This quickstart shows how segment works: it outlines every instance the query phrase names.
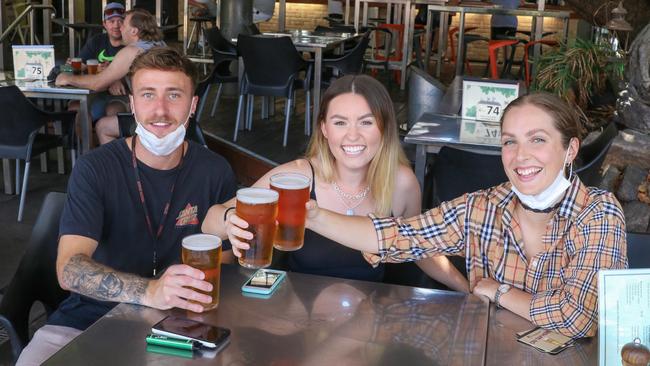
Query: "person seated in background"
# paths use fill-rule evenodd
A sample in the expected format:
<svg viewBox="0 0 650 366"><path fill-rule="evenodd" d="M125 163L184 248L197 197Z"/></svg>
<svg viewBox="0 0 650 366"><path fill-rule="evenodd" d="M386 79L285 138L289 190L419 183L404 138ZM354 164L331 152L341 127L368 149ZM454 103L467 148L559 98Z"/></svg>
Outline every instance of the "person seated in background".
<svg viewBox="0 0 650 366"><path fill-rule="evenodd" d="M340 0L328 0L328 17L335 19L343 20L344 13L342 1Z"/></svg>
<svg viewBox="0 0 650 366"><path fill-rule="evenodd" d="M67 189L67 198L62 215L56 268L60 286L72 293L47 320L47 324L36 332L32 340L23 351L17 365L39 365L119 303L138 304L158 309L180 308L202 313L203 306L195 302L210 303L211 297L195 290L210 291L212 285L204 280L203 271L180 263L182 237L206 230L205 222L219 220L209 215L209 208L232 197L236 189L235 175L224 158L193 142L184 139L189 119L196 109L198 97L194 96L198 76L195 65L175 49L158 47L135 57L128 74L132 84L131 107L137 123L136 136L118 140L100 147L82 156L74 167ZM229 250L223 253L225 261L232 257Z"/></svg>
<svg viewBox="0 0 650 366"><path fill-rule="evenodd" d="M67 73L60 73L56 80L56 85L67 85L99 91L106 90L110 86L119 85L118 94L127 94L126 86L122 79L126 76L133 61L138 55L156 46L164 46L163 35L157 25L155 17L150 13L143 9L136 8L126 12L124 21L121 28L122 40L125 47L118 52L108 67L100 73L93 75L74 75ZM104 144L119 137L119 129L117 115L102 117L96 124L96 132L100 144Z"/></svg>
<svg viewBox="0 0 650 366"><path fill-rule="evenodd" d="M554 330L574 338L595 336L598 329L597 277L600 269L618 269L627 267L625 219L620 205L612 193L584 185L572 170L572 164L580 148L581 127L577 114L566 102L551 94L535 93L520 97L508 105L502 117L501 128L502 162L509 181L489 189L468 193L412 218L392 217L380 218L375 215L349 217L319 206L320 202L309 201L306 227L325 237L351 248L365 252L366 259L375 266L382 262L399 262L417 260L442 254L465 256L471 291L477 295L485 296L497 306L505 308L543 328ZM246 225L233 217L229 221L239 226L229 229L228 234L236 256L249 247L238 238L251 239L251 234L245 230Z"/></svg>
<svg viewBox="0 0 650 366"><path fill-rule="evenodd" d="M253 185L268 188L271 175L283 172L295 172L311 178L311 198L321 206L338 213L350 215L366 215L373 213L384 215L412 216L421 212L421 200L420 187L400 144L397 124L392 102L386 89L378 80L366 75L348 75L334 81L324 94L319 115L305 157L273 168ZM358 251L346 248L310 230L305 231L305 244L302 249L286 253L288 270L297 272L373 281L383 281L384 266L371 267ZM431 277L453 289L465 292L469 290L467 281L443 255L416 262ZM223 220L206 222L208 228L223 235L238 235L248 224L229 210ZM225 208L235 206L235 198L222 205L213 206L216 217L223 216Z"/></svg>
<svg viewBox="0 0 650 366"><path fill-rule="evenodd" d="M494 40L497 39L502 39L515 36L518 25L518 20L516 16L510 15L501 15L495 14L491 16L491 34L490 38ZM523 0L492 0L491 3L499 6L503 9L516 9L523 4Z"/></svg>
<svg viewBox="0 0 650 366"><path fill-rule="evenodd" d="M122 43L121 29L124 18L125 9L122 4L111 2L106 5L103 12L103 26L106 32L96 35L88 40L80 52L79 55L85 65L90 58L98 61L98 72L104 71L108 66L115 56L124 46ZM127 110L128 101L126 100L122 80L117 80L107 88L107 91L94 94L90 108L90 116L92 121L95 122L104 116L116 115ZM79 108L79 101L71 101L68 105L69 110L77 111Z"/></svg>

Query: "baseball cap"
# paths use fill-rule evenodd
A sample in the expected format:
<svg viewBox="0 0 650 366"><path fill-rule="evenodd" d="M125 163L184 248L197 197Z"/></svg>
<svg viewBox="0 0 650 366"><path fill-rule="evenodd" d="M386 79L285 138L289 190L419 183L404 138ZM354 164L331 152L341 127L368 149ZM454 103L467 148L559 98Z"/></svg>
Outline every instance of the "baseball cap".
<svg viewBox="0 0 650 366"><path fill-rule="evenodd" d="M122 4L114 2L110 2L112 3L108 3L104 9L103 19L105 21L115 17L119 17L124 18L125 8Z"/></svg>

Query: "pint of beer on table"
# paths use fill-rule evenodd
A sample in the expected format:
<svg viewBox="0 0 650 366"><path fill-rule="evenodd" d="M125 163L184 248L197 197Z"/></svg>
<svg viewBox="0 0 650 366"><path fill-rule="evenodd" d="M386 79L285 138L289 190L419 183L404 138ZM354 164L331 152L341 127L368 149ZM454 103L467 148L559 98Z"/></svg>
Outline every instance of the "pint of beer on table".
<svg viewBox="0 0 650 366"><path fill-rule="evenodd" d="M208 234L193 234L182 239L182 263L203 271L205 275L204 281L209 282L214 286L211 292L207 292L196 289L195 290L212 297L212 302L208 304L198 302L191 300L189 301L203 305L204 310L210 310L216 308L219 302L220 274L221 255L222 255L221 239L216 236Z"/></svg>
<svg viewBox="0 0 650 366"><path fill-rule="evenodd" d="M278 226L274 243L274 248L285 251L294 251L302 248L304 241L306 210L305 204L309 201L309 190L311 183L311 179L301 174L295 173L279 173L270 177L270 187L279 193L278 210Z"/></svg>
<svg viewBox="0 0 650 366"><path fill-rule="evenodd" d="M250 268L262 268L267 267L271 264L272 258L273 243L276 232L276 227L275 223L277 216L279 194L274 190L262 188L245 188L237 191L236 214L250 225L246 230L253 234L253 240L243 240L250 245L250 249L243 251L239 261L240 265Z"/></svg>

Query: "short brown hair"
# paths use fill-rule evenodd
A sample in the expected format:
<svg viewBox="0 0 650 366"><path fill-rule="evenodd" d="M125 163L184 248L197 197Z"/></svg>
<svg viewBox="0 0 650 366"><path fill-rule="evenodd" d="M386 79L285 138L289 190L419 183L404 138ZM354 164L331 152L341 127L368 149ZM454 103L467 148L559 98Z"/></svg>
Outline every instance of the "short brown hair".
<svg viewBox="0 0 650 366"><path fill-rule="evenodd" d="M128 11L124 14L125 20L129 14L131 15L130 22L130 26L138 29L138 39L146 41L160 41L164 38L162 32L158 26L155 17L147 10L140 8L135 8Z"/></svg>
<svg viewBox="0 0 650 366"><path fill-rule="evenodd" d="M526 95L520 96L509 104L505 109L501 119L502 124L506 115L512 108L527 105L532 105L544 111L550 115L554 123L555 128L562 134L562 141L564 148L568 148L571 138L577 138L580 142L585 134L578 115L572 107L564 100L553 94L545 92L535 92Z"/></svg>
<svg viewBox="0 0 650 366"><path fill-rule="evenodd" d="M330 103L334 98L348 93L358 95L364 98L377 122L377 125L382 137L379 149L370 162L366 175L366 179L370 187L370 192L375 202L374 213L381 215L389 215L391 211L392 199L395 190L397 173L400 165L410 166L401 147L396 118L392 101L386 88L377 80L367 75L348 75L335 80L323 95L322 102L312 136L307 150L306 157L317 161L319 168L317 173L325 182L333 182L336 178L335 158L320 127L325 123Z"/></svg>
<svg viewBox="0 0 650 366"><path fill-rule="evenodd" d="M165 71L178 71L183 73L190 78L193 92L196 88L198 77L198 72L193 62L176 50L170 47L154 47L149 50L138 55L133 61L129 70L128 77L132 81L135 74L139 71L145 69L149 69Z"/></svg>

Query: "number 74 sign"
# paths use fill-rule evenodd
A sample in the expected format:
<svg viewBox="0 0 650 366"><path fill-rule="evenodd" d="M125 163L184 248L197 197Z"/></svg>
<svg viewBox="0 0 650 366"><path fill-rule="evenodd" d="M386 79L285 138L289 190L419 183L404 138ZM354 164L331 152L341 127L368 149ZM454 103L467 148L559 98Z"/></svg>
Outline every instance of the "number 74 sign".
<svg viewBox="0 0 650 366"><path fill-rule="evenodd" d="M518 97L519 88L517 82L513 81L485 81L480 79L466 78L463 82L462 111L462 118L494 122L498 122L505 108L510 102Z"/></svg>

